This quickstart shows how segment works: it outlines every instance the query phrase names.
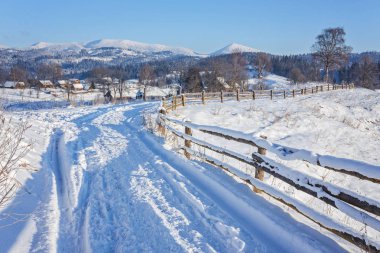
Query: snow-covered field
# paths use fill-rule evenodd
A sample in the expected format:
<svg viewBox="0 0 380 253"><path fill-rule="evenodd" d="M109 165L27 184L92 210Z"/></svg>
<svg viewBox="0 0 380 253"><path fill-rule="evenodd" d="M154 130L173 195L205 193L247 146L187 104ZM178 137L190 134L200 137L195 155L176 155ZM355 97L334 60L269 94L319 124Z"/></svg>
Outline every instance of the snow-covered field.
<svg viewBox="0 0 380 253"><path fill-rule="evenodd" d="M61 107L74 106L90 105L99 104L104 102L104 95L102 91L98 89L87 91L84 90L80 91L75 91L70 94L70 102L67 101L67 94L66 90L59 88L55 88L41 89L39 93L34 89L20 89L0 88L0 107L4 107L8 110L17 111L15 110L36 109L48 109ZM127 84L123 92L123 97L132 100L136 99L137 93L144 91L143 87L136 84L137 80L128 80ZM146 88L148 99L154 99L156 100L163 96L166 96L175 92L170 88L149 87ZM111 89L111 92L114 98L119 98L119 93Z"/></svg>
<svg viewBox="0 0 380 253"><path fill-rule="evenodd" d="M317 95L297 97L293 99L270 101L266 100L244 101L239 102L231 101L223 103L211 103L204 105L195 105L183 107L169 114L181 120L188 120L195 124L211 126L239 131L255 137L265 136L268 141L289 147L311 151L323 155L330 155L360 161L379 166L380 132L380 97L378 92L362 89L322 93ZM268 157L279 164L311 176L344 188L376 201L380 200L380 185L372 183L331 171L300 161L284 161L274 154L269 153ZM266 175L265 180L268 184L280 189L287 194L303 201L318 211L336 219L346 226L353 228L363 232L366 227L336 210L330 208L320 201L299 192L271 176ZM211 143L215 145L241 153L249 157L251 153L255 151L253 147L239 143L227 142L223 139L197 131L192 134L197 138ZM210 154L248 174L254 175L254 170L248 166L219 155L200 149L201 153ZM368 236L374 241L380 241L380 232L373 229L367 229L364 236Z"/></svg>
<svg viewBox="0 0 380 253"><path fill-rule="evenodd" d="M271 90L269 89L278 90L286 90L299 89L309 87L313 87L317 86L326 85L325 83L317 82L309 82L305 83L293 84L292 81L285 77L277 75L271 73L267 73L264 75L263 82L265 86L264 89L266 89ZM257 86L260 82L261 81L257 78L257 74L256 71L252 70L248 72L248 87L250 90L259 89Z"/></svg>
<svg viewBox="0 0 380 253"><path fill-rule="evenodd" d="M361 251L354 246L311 223L275 202L254 193L243 184L236 181L228 175L201 161L189 161L171 150L175 145L151 133L144 125L148 120L148 125L154 125L154 115L160 105L155 102L85 107L48 109L29 111L6 112L6 117L28 121L32 127L28 130L26 141L33 143L33 149L25 159L33 170L20 171L19 178L24 185L12 202L0 211L0 252L330 252ZM304 148L320 153L355 159L379 165L380 161L376 153L380 145L379 139L380 105L379 93L359 89L351 91L323 93L311 97L305 96L292 99L273 101L264 100L233 102L183 108L172 114L180 119L189 118L195 123L219 126L257 135L266 135L268 140L296 148ZM298 169L334 182L375 199L380 199L379 186L363 187L358 183L323 172L299 162ZM252 151L248 147L234 147L248 154ZM380 240L376 231L368 231L370 237ZM294 161L287 161L288 165L294 167ZM352 221L347 221L348 225L357 225Z"/></svg>

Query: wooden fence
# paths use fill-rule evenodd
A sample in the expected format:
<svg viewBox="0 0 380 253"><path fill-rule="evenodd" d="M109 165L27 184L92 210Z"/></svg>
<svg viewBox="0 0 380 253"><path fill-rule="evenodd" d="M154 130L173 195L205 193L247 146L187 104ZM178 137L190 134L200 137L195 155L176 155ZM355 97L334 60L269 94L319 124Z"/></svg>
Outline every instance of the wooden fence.
<svg viewBox="0 0 380 253"><path fill-rule="evenodd" d="M176 110L176 108L180 106L184 106L188 103L200 103L205 104L209 101L220 102L235 100L238 101L245 100L268 99L272 100L277 99L282 99L291 98L297 96L312 94L329 91L347 89L353 89L355 85L351 84L333 85L327 84L323 85L310 87L300 89L286 90L256 90L249 92L241 92L237 91L233 92L227 92L223 91L217 92L207 92L203 91L198 93L185 93L179 96L174 96L168 99L163 99L163 107L167 110Z"/></svg>
<svg viewBox="0 0 380 253"><path fill-rule="evenodd" d="M380 184L380 167L342 158L320 155L304 150L299 150L271 143L264 138L253 137L236 131L208 126L204 126L178 120L166 115L168 108L160 110L158 123L161 134L171 133L184 140L183 144L180 148L188 159L199 158L223 170L251 186L256 193L264 193L283 203L327 230L343 238L368 252L380 252L380 243L372 241L360 232L349 227L343 225L331 218L318 212L299 200L288 195L263 181L265 172L300 191L320 200L368 227L380 232L380 202L366 197L359 194L316 178L278 163L266 156L267 152L271 152L281 159L286 160L300 160L333 171L363 180L362 182ZM243 172L230 165L202 152L196 151L195 147L201 147L214 153L228 157L248 165L255 169L255 177ZM258 150L249 157L229 149L227 144L232 142L250 145ZM193 137L194 130L205 134L222 138L227 147L223 148L209 142ZM171 109L175 110L176 106L174 101ZM222 102L227 96L220 96ZM240 99L240 94L234 94ZM296 156L302 152L303 156Z"/></svg>

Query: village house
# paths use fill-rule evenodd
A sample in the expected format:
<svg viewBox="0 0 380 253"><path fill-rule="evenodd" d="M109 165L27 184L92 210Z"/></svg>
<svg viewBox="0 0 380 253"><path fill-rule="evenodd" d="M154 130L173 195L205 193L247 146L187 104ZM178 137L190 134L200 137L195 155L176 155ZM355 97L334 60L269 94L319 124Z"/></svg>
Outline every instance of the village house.
<svg viewBox="0 0 380 253"><path fill-rule="evenodd" d="M71 85L71 90L74 91L80 91L84 90L83 84L79 82L79 83L76 82L74 83L69 84Z"/></svg>
<svg viewBox="0 0 380 253"><path fill-rule="evenodd" d="M67 80L58 80L57 82L57 86L58 86L63 89L66 89L69 84L69 81Z"/></svg>
<svg viewBox="0 0 380 253"><path fill-rule="evenodd" d="M72 91L80 91L84 90L83 84L81 83L79 79L70 79L68 80L58 80L57 83L58 84L60 88L65 89L69 88Z"/></svg>
<svg viewBox="0 0 380 253"><path fill-rule="evenodd" d="M1 86L4 88L20 89L26 88L25 87L25 83L23 82L11 81L7 81Z"/></svg>
<svg viewBox="0 0 380 253"><path fill-rule="evenodd" d="M46 88L44 89L49 88L54 88L54 84L49 80L39 80L39 81L38 85L39 84L41 88Z"/></svg>

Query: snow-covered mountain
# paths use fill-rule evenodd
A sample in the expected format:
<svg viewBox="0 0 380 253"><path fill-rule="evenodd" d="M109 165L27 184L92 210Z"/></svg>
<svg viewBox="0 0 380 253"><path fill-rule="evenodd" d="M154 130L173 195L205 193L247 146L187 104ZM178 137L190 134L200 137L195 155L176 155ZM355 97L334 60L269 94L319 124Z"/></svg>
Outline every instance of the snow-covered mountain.
<svg viewBox="0 0 380 253"><path fill-rule="evenodd" d="M195 52L191 49L179 47L174 47L158 44L150 44L144 43L128 40L120 40L104 39L100 39L102 40L97 40L89 42L84 45L85 48L93 49L100 48L117 48L144 53L150 53L165 52L165 51L174 53L175 54L193 56L198 56L199 54Z"/></svg>
<svg viewBox="0 0 380 253"><path fill-rule="evenodd" d="M83 45L80 43L72 42L74 43L55 43L43 42L39 42L35 44L34 44L31 46L24 49L25 50L46 50L55 51L78 50L78 51L82 49L83 49Z"/></svg>
<svg viewBox="0 0 380 253"><path fill-rule="evenodd" d="M33 45L24 49L25 50L33 50L56 51L79 51L84 49L88 51L89 50L100 49L105 48L109 49L112 48L125 50L133 52L136 54L150 54L154 53L167 52L178 55L193 56L201 56L197 53L191 49L180 47L173 47L165 45L157 44L152 44L144 43L128 40L101 39L100 40L96 40L85 43L79 43L75 42L69 43L56 43L40 42Z"/></svg>
<svg viewBox="0 0 380 253"><path fill-rule="evenodd" d="M258 50L242 45L234 43L227 46L211 54L200 54L191 49L182 47L176 47L159 44L150 44L128 40L100 39L84 43L78 42L56 43L40 42L28 47L22 48L0 47L0 65L11 66L20 61L38 65L42 63L49 63L54 62L62 65L66 73L83 73L90 70L95 66L104 65L110 66L132 64L158 60L173 59L184 57L191 57L202 58L210 56L224 55L238 51L241 52L258 52Z"/></svg>
<svg viewBox="0 0 380 253"><path fill-rule="evenodd" d="M100 39L84 43L73 42L69 43L58 43L40 42L33 45L23 49L26 50L59 51L70 51L91 50L106 48L108 49L112 48L125 50L137 53L138 54L148 54L164 52L168 52L176 55L195 56L209 56L207 55L216 56L221 55L230 54L234 52L258 52L260 50L236 43L230 44L223 48L209 54L200 54L191 49L182 47L175 47L159 44L151 44L128 40ZM0 44L0 48L2 47Z"/></svg>
<svg viewBox="0 0 380 253"><path fill-rule="evenodd" d="M260 50L243 45L235 43L231 43L225 47L214 52L209 55L213 56L217 56L221 55L230 54L236 52L244 52L242 53L249 52L251 53L260 52Z"/></svg>
<svg viewBox="0 0 380 253"><path fill-rule="evenodd" d="M180 47L176 47L158 44L150 44L127 40L102 39L83 43L78 42L60 43L40 42L24 48L18 48L0 47L0 65L11 66L19 61L30 62L33 64L37 64L53 62L61 64L64 68L66 72L73 73L82 73L91 69L95 66L104 65L121 65L138 63L157 60L161 60L182 57L196 57L200 58L209 56L205 54L200 54L191 49Z"/></svg>

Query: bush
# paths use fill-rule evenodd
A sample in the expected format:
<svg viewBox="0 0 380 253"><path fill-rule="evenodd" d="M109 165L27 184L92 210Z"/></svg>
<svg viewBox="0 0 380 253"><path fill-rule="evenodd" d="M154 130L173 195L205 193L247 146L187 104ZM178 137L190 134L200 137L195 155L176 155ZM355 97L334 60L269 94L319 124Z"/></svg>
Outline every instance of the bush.
<svg viewBox="0 0 380 253"><path fill-rule="evenodd" d="M24 138L25 132L30 126L25 122L14 124L11 119L6 119L3 113L0 110L0 207L2 207L10 200L11 200L20 184L16 178L17 171L22 167L21 159L29 152L31 145L26 143Z"/></svg>

